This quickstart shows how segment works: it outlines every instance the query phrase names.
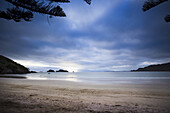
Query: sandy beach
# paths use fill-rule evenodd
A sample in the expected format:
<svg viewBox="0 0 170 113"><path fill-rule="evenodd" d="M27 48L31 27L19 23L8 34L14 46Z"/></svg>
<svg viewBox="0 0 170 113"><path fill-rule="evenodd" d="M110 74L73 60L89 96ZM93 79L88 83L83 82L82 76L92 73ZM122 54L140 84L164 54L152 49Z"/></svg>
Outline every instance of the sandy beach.
<svg viewBox="0 0 170 113"><path fill-rule="evenodd" d="M91 84L75 82L64 81L50 80L30 80L24 79L4 78L0 78L0 112L3 113L63 113L67 112L72 113L91 113L89 112L96 113L170 113L170 85L168 84L125 84Z"/></svg>

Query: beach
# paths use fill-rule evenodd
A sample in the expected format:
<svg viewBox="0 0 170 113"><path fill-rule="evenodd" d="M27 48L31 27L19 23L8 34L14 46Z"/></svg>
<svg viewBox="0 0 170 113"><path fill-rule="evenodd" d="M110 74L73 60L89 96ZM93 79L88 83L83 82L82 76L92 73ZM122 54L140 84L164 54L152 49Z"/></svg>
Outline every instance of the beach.
<svg viewBox="0 0 170 113"><path fill-rule="evenodd" d="M142 0L0 0L0 113L170 113L170 0Z"/></svg>
<svg viewBox="0 0 170 113"><path fill-rule="evenodd" d="M3 113L63 113L67 112L72 113L91 113L89 112L96 113L170 113L170 85L166 83L166 84L161 83L156 85L154 84L125 84L127 83L121 84L93 84L76 82L56 80L35 80L7 78L0 78L0 111Z"/></svg>

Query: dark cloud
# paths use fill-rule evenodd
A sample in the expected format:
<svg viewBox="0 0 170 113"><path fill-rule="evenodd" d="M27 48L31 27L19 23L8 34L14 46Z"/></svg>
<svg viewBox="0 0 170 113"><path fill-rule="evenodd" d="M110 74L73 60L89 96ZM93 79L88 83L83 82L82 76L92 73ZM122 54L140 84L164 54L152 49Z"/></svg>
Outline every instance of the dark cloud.
<svg viewBox="0 0 170 113"><path fill-rule="evenodd" d="M28 67L39 70L51 67L58 68L63 67L74 70L85 71L93 71L126 70L133 69L153 62L157 63L168 62L170 59L170 45L169 47L170 39L170 25L163 20L164 16L170 12L170 2L168 2L152 9L144 13L142 9L143 2L133 0L125 1L115 0L117 1L110 0L106 1L96 1L90 6L77 1L72 3L67 7L63 6L67 14L67 18L51 18L48 24L47 16L43 15L35 14L35 19L31 22L24 22L16 23L11 21L0 19L0 53L16 60L27 66L26 62L38 62L37 66L42 66L41 68L28 64Z"/></svg>
<svg viewBox="0 0 170 113"><path fill-rule="evenodd" d="M169 44L170 40L170 32L169 34L170 27L169 23L164 22L163 17L167 14L170 9L169 4L170 6L170 3L164 4L153 9L145 13L141 11L141 3L136 2L132 1L128 1L124 2L119 6L115 9L107 13L101 21L100 19L98 23L102 22L103 26L107 27L108 29L105 34L112 34L109 37L105 36L104 40L107 40L112 41L117 43L109 48L112 49L121 49L125 48L134 51L135 55L139 54L139 56L143 56L152 58L163 57L169 58L170 55L168 51L170 50Z"/></svg>

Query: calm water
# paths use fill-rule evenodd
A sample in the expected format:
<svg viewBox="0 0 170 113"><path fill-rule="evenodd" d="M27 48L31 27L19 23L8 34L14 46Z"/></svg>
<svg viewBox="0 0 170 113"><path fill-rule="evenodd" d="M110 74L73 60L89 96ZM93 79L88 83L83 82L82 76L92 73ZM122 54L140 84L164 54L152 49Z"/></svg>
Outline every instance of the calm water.
<svg viewBox="0 0 170 113"><path fill-rule="evenodd" d="M27 79L36 80L61 80L77 82L96 83L103 84L124 83L134 83L138 84L143 83L163 83L170 83L170 72L78 72L74 73L38 73L34 73L23 75L21 76L26 76L29 78Z"/></svg>

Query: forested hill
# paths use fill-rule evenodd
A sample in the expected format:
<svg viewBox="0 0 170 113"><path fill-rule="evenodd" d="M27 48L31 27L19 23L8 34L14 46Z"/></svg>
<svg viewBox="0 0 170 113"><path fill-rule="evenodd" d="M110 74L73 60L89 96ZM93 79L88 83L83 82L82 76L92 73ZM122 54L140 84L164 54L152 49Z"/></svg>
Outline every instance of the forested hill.
<svg viewBox="0 0 170 113"><path fill-rule="evenodd" d="M160 64L154 65L150 65L146 67L142 68L138 68L137 70L131 70L134 71L170 71L170 62L168 63Z"/></svg>
<svg viewBox="0 0 170 113"><path fill-rule="evenodd" d="M8 58L1 55L0 56L0 74L22 74L29 73L29 69L19 64Z"/></svg>

